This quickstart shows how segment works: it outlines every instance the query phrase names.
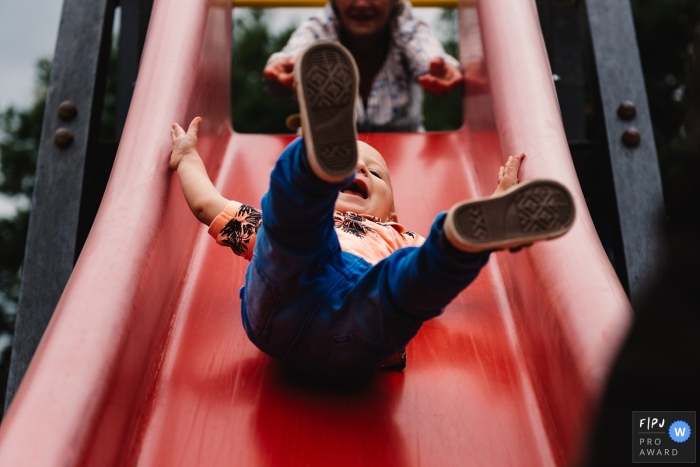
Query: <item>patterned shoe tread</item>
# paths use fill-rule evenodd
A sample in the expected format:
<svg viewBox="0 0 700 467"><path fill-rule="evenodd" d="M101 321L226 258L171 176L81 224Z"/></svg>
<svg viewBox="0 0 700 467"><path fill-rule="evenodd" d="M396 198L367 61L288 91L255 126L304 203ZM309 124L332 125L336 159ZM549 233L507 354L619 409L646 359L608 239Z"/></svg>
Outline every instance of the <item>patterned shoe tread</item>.
<svg viewBox="0 0 700 467"><path fill-rule="evenodd" d="M514 201L519 224L524 233L537 233L552 232L562 229L571 223L573 216L572 205L567 194L558 186L547 184L537 184L522 191L514 197Z"/></svg>
<svg viewBox="0 0 700 467"><path fill-rule="evenodd" d="M335 48L327 47L320 47L306 55L304 63L306 71L304 78L306 101L310 109L321 109L346 106L353 97L353 69L345 56Z"/></svg>
<svg viewBox="0 0 700 467"><path fill-rule="evenodd" d="M356 144L352 139L347 141L333 142L320 145L317 148L319 161L328 168L332 170L340 170L344 169L350 165L354 166L356 157L354 151Z"/></svg>
<svg viewBox="0 0 700 467"><path fill-rule="evenodd" d="M296 69L300 104L309 160L315 173L328 181L335 181L349 177L355 170L357 162L356 130L354 121L355 97L357 91L358 77L353 59L349 52L339 44L319 42L308 47L302 54L299 65Z"/></svg>
<svg viewBox="0 0 700 467"><path fill-rule="evenodd" d="M455 211L455 227L459 233L463 237L478 241L482 241L487 240L490 236L483 208L480 204L470 204L461 207Z"/></svg>

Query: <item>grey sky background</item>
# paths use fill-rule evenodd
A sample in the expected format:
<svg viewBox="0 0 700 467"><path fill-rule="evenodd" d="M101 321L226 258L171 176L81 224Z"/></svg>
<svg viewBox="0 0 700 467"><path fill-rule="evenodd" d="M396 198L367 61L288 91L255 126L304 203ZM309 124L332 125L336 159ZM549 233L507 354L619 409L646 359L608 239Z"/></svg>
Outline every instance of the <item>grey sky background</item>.
<svg viewBox="0 0 700 467"><path fill-rule="evenodd" d="M35 62L42 57L49 57L53 55L58 27L62 0L34 0L28 1L0 0L0 111L11 105L25 108L32 102L35 77ZM13 216L18 206L28 207L29 201L21 198L11 199L0 196L0 218Z"/></svg>
<svg viewBox="0 0 700 467"><path fill-rule="evenodd" d="M28 1L0 0L0 110L12 105L22 107L28 106L32 102L35 79L35 64L40 58L51 57L54 52L63 0L34 0ZM319 9L301 8L300 9L270 10L269 19L274 30L279 30L291 24L297 24L303 19L313 14ZM118 15L115 21L118 28Z"/></svg>
<svg viewBox="0 0 700 467"><path fill-rule="evenodd" d="M0 0L0 111L11 105L20 108L26 108L32 103L35 84L35 65L40 58L51 58L54 52L63 0ZM295 25L320 10L309 8L271 9L267 15L272 30L278 31L291 25ZM28 206L30 200L22 199L9 199L0 195L0 218L13 216L18 206ZM436 27L441 10L433 8L421 8L415 10L416 14L430 25L439 35L439 28ZM115 20L115 28L119 23L119 8Z"/></svg>
<svg viewBox="0 0 700 467"><path fill-rule="evenodd" d="M34 0L28 1L0 0L0 110L10 105L25 106L32 102L34 79L34 66L38 58L53 56L58 27L62 0Z"/></svg>

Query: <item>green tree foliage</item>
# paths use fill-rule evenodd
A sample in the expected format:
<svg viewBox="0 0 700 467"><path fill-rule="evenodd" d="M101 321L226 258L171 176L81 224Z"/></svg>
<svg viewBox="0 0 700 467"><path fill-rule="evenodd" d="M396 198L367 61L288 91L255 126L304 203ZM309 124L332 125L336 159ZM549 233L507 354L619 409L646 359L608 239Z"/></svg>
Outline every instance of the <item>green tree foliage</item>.
<svg viewBox="0 0 700 467"><path fill-rule="evenodd" d="M270 55L282 49L294 29L292 27L276 35L270 32L266 23L264 10L251 10L248 14L238 16L234 13L235 18L233 36L233 64L231 84L232 112L233 127L236 131L244 133L291 133L285 124L287 116L299 112L297 103L289 99L285 100L271 96L262 89L262 71Z"/></svg>
<svg viewBox="0 0 700 467"><path fill-rule="evenodd" d="M0 218L0 344L9 343L14 330L14 324L19 292L21 266L24 254L29 215L29 201L32 195L44 111L52 61L42 58L36 65L36 85L34 101L27 109L19 109L12 106L0 112L0 194L18 201L18 208L14 217ZM101 118L100 141L110 141L114 140L116 92L116 69L117 49L113 47L110 58L106 91ZM9 368L11 345L0 348L0 406L4 406L4 399Z"/></svg>
<svg viewBox="0 0 700 467"><path fill-rule="evenodd" d="M0 219L0 343L9 344L0 350L0 402L4 403L5 387L8 374L11 348L9 338L13 335L15 314L19 291L20 272L24 251L29 214L28 201L31 197L34 184L34 176L50 69L50 60L40 60L37 65L37 82L34 102L28 109L18 109L12 106L0 112L0 193L18 201L19 208L14 216Z"/></svg>
<svg viewBox="0 0 700 467"><path fill-rule="evenodd" d="M107 78L105 92L102 109L100 122L99 139L100 142L115 142L116 138L115 134L116 126L116 112L117 90L118 36L113 37L107 73Z"/></svg>
<svg viewBox="0 0 700 467"><path fill-rule="evenodd" d="M427 131L441 131L458 129L462 124L462 93L460 88L445 96L437 97L426 92L423 105L424 126ZM441 22L442 42L446 52L454 57L459 57L457 11L456 9L446 9L441 13L440 22Z"/></svg>
<svg viewBox="0 0 700 467"><path fill-rule="evenodd" d="M0 177L0 192L7 196L15 196L19 195L30 196L32 192L38 147L51 63L45 59L37 63L37 80L34 103L28 109L20 110L12 106L0 113L0 129L2 137L0 139L0 166L2 170Z"/></svg>

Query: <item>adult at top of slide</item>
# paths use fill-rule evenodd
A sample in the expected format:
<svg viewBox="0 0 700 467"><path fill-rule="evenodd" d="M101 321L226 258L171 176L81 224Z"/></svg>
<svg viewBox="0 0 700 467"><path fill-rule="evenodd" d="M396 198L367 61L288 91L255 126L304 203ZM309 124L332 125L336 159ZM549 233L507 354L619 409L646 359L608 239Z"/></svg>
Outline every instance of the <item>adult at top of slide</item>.
<svg viewBox="0 0 700 467"><path fill-rule="evenodd" d="M263 72L266 88L274 94L291 94L293 83L293 70L297 55L305 47L316 40L327 40L342 43L352 54L360 72L360 85L356 113L357 130L361 132L394 131L422 131L422 89L437 95L447 94L459 86L463 79L458 61L446 53L440 42L433 34L425 23L414 16L410 4L399 0L329 0L322 12L303 22L292 35L284 48L270 57Z"/></svg>

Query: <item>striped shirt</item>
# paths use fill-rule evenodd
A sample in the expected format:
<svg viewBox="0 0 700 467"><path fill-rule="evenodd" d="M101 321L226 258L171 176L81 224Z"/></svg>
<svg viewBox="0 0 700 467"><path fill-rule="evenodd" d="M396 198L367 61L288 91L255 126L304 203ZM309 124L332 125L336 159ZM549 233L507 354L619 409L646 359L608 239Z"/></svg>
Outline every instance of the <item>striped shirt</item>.
<svg viewBox="0 0 700 467"><path fill-rule="evenodd" d="M401 2L391 25L391 41L385 62L374 79L366 106L358 94L356 105L357 130L361 132L392 131L415 131L422 130L422 111L423 92L416 80L417 77L428 73L430 61L440 56L449 64L459 68L459 62L445 52L440 42L432 33L424 22L414 17L410 3ZM272 54L267 64L280 58L295 57L304 47L317 40L327 40L339 42L339 33L340 23L331 5L327 3L322 12L303 22L295 31L282 51Z"/></svg>

